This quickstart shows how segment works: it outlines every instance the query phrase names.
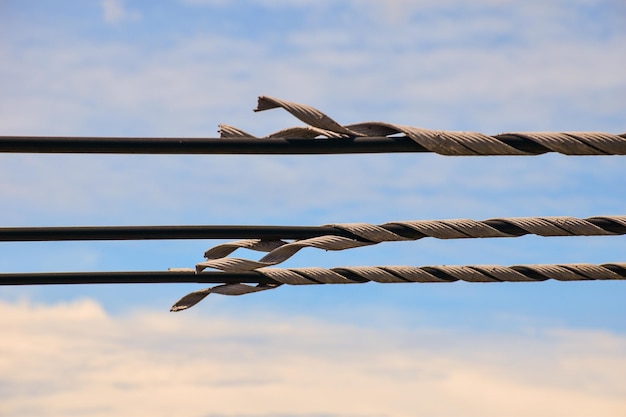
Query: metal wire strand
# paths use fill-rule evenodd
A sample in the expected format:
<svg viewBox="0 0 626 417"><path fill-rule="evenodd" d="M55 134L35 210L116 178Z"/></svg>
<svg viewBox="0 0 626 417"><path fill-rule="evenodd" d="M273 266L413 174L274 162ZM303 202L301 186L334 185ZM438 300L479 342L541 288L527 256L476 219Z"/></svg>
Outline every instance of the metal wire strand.
<svg viewBox="0 0 626 417"><path fill-rule="evenodd" d="M457 281L478 282L535 282L553 279L564 281L591 280L626 280L626 263L609 263L598 265L591 264L525 265L506 266L490 265L456 266L377 266L373 267L365 266L341 267L328 269L318 268L264 268L247 272L204 272L199 274L190 268L174 268L168 271L96 272L14 273L0 273L0 285L40 285L85 284L190 283L211 283L219 285L190 293L174 304L171 311L179 311L192 307L210 294L241 295L272 289L284 284L295 285L343 284L373 282L382 283L448 283Z"/></svg>
<svg viewBox="0 0 626 417"><path fill-rule="evenodd" d="M507 133L491 136L474 132L433 130L382 122L365 122L343 126L322 112L309 106L265 96L260 96L255 111L261 111L276 108L282 108L324 136L330 138L338 135L345 138L366 136L388 136L403 134L428 151L443 155L453 156L490 155L530 155L547 152L556 152L567 155L626 155L626 134L616 135L599 132L539 132ZM265 137L269 138L288 137L295 132L294 128L280 130ZM524 146L515 146L516 141L524 142Z"/></svg>
<svg viewBox="0 0 626 417"><path fill-rule="evenodd" d="M261 268L254 271L274 282L270 284L253 287L238 283L231 290L227 283L224 293L224 285L195 291L183 297L172 306L171 311L180 311L190 308L211 293L231 295L241 295L275 288L282 284L294 285L347 284L372 282L383 283L446 283L458 281L491 283L498 282L536 282L551 279L562 281L619 280L626 280L626 263L598 264L547 264L503 266L491 265L451 266L373 266L340 267L327 269L318 267L300 268Z"/></svg>
<svg viewBox="0 0 626 417"><path fill-rule="evenodd" d="M197 264L195 269L199 272L209 268L225 271L248 271L277 265L285 261L304 248L313 248L336 251L378 244L383 242L417 240L426 237L446 239L514 237L530 234L547 237L556 236L605 236L626 234L626 216L602 216L583 219L566 216L545 217L494 218L482 221L467 219L398 221L379 225L363 223L341 223L325 225L321 227L335 229L338 233L297 240L290 243L282 241L255 239L242 240L214 246L203 254L207 260ZM239 248L244 248L268 253L258 261L239 258L225 258Z"/></svg>
<svg viewBox="0 0 626 417"><path fill-rule="evenodd" d="M265 96L260 96L255 112L281 107L307 125L302 127L291 127L266 135L263 140L241 129L223 124L219 125L220 138L152 138L0 136L0 152L45 153L115 153L148 154L329 154L356 153L429 152L450 156L506 155L537 155L549 152L555 152L567 155L626 155L626 134L613 134L602 132L536 132L504 133L490 136L482 133L457 131L435 130L383 122L368 122L342 125L314 107Z"/></svg>
<svg viewBox="0 0 626 417"><path fill-rule="evenodd" d="M129 226L89 226L67 227L10 227L0 228L0 242L40 241L116 240L198 239L257 239L265 241L276 241L275 246L280 246L279 239L304 239L329 235L340 236L363 241L363 237L355 234L337 224L324 226L267 226L245 225L193 225ZM475 235L478 229L484 234L476 237L490 237L489 232L506 236L520 236L531 233L548 233L547 229L536 229L535 221L547 228L546 219L558 219L552 216L542 218L506 218L486 220L472 224L461 220L438 220L433 227L423 222L392 222L377 226L383 229L408 240L418 239L429 236L443 238L456 230L449 222L458 222L456 227L461 227L462 222L466 224L460 237L464 234ZM608 234L620 235L626 233L626 216L602 216L583 219L592 232L598 228L602 229ZM560 227L553 226L557 236L565 232L561 229L567 227L568 221L562 221ZM419 223L420 227L411 228L408 223ZM576 235L578 230L569 230L571 235Z"/></svg>

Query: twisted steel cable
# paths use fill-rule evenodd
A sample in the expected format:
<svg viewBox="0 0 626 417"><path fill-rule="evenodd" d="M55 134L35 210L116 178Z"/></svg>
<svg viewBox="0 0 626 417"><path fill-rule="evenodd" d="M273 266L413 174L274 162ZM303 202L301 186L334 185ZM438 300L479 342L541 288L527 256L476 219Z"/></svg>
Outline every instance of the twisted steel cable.
<svg viewBox="0 0 626 417"><path fill-rule="evenodd" d="M383 122L370 122L342 125L313 107L261 95L255 112L276 108L283 108L307 125L283 129L268 135L262 140L243 130L224 124L219 125L220 138L73 137L15 136L0 136L0 152L53 153L111 153L134 154L327 154L353 153L424 152L433 152L442 155L538 155L548 152L556 152L567 155L626 155L626 134L613 134L602 132L536 132L504 133L491 136L474 132L434 130Z"/></svg>
<svg viewBox="0 0 626 417"><path fill-rule="evenodd" d="M310 127L290 128L270 134L265 138L287 138L324 136L330 138L376 137L403 134L428 151L443 155L454 156L499 155L533 155L549 152L555 152L567 155L626 155L626 134L617 135L601 132L539 132L505 133L491 136L474 132L433 130L382 122L365 122L343 126L319 110L309 106L266 96L260 96L255 111L262 111L275 108L282 108ZM221 138L232 138L251 137L248 133L229 125L220 125ZM528 146L517 147L513 145L517 142L533 143L533 150L523 149Z"/></svg>
<svg viewBox="0 0 626 417"><path fill-rule="evenodd" d="M41 227L0 227L0 242L33 241L115 240L147 240L170 239L260 239L264 240L303 239L327 235L341 236L359 240L360 238L347 230L336 227L326 226L284 226L230 225L156 225L154 226L65 226ZM594 225L614 234L626 234L626 224L620 222L620 216L605 216L584 219ZM513 236L521 236L529 233L508 222L497 219L492 219L481 222L505 234ZM379 226L402 237L414 239L426 236L416 230L405 227L397 223L389 223Z"/></svg>
<svg viewBox="0 0 626 417"><path fill-rule="evenodd" d="M211 288L207 288L187 294L174 304L170 311L179 311L187 309L198 303L211 293L226 295L240 295L272 289L284 284L292 285L345 284L373 282L382 283L443 283L459 281L474 282L537 282L551 279L563 281L610 280L626 280L626 263L596 264L546 264L505 266L493 265L449 266L360 266L332 268L328 269L315 267L309 268L261 268L254 271L272 281L254 286L247 285L239 282L220 285Z"/></svg>
<svg viewBox="0 0 626 417"><path fill-rule="evenodd" d="M196 265L197 273L209 268L230 272L249 271L276 265L288 259L302 249L308 247L336 251L378 244L384 242L417 240L426 237L446 239L514 237L530 234L547 237L556 236L605 236L626 234L626 216L600 216L583 219L566 216L543 217L498 218L481 221L467 219L399 221L376 225L361 223L344 223L330 224L322 226L335 228L338 232L347 232L353 236L337 235L328 235L296 240L290 243L276 239L245 239L215 246L205 252L204 256L207 260ZM239 258L226 258L239 248L243 248L268 253L258 261Z"/></svg>

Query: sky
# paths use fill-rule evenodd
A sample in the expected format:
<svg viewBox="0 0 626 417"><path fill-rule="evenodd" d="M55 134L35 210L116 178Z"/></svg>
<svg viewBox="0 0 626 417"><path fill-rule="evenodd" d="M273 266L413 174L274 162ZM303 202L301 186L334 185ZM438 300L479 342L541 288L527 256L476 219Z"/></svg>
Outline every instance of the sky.
<svg viewBox="0 0 626 417"><path fill-rule="evenodd" d="M212 295L187 312L169 313L169 307L182 296L204 286L192 284L0 287L0 416L58 416L183 415L203 417L365 417L446 416L616 416L626 414L626 302L626 282L545 282L537 283L370 284L287 287L239 297ZM599 131L624 134L626 101L626 6L619 0L336 1L118 0L49 2L0 0L0 135L217 137L217 124L230 124L259 136L301 123L281 109L254 113L257 97L264 95L314 106L342 124L381 121L433 129L477 131L488 134L528 131ZM0 154L0 226L170 225L174 224L311 225L344 222L382 223L403 220L565 215L579 217L626 214L626 165L621 157L571 157L553 154L531 157L447 157L430 154L397 154L309 156ZM306 249L284 263L284 267L378 265L437 265L625 262L624 236L557 238L526 236L513 239L423 240L388 243L341 252ZM165 270L171 267L194 267L206 249L224 241L165 241L0 243L0 272ZM258 259L258 253L243 251L236 255Z"/></svg>

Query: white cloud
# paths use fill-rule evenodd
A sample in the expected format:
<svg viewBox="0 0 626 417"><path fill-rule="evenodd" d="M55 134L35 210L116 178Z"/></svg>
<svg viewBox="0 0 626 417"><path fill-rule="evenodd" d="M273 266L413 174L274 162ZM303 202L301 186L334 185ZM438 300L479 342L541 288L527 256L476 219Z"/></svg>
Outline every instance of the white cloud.
<svg viewBox="0 0 626 417"><path fill-rule="evenodd" d="M34 305L26 302L0 303L0 332L4 337L0 349L0 412L11 416L112 415L269 416L410 416L415 414L481 416L622 415L626 408L626 387L622 381L626 366L626 339L622 336L599 331L533 329L505 335L468 333L463 331L397 327L363 328L345 324L339 319L332 323L306 318L257 314L230 318L214 312L210 315L141 312L119 317L109 315L94 301L85 300L55 305Z"/></svg>
<svg viewBox="0 0 626 417"><path fill-rule="evenodd" d="M134 10L130 10L126 8L124 0L101 0L101 3L103 11L103 18L106 23L114 24L126 21L135 21L140 19L141 15L138 11Z"/></svg>

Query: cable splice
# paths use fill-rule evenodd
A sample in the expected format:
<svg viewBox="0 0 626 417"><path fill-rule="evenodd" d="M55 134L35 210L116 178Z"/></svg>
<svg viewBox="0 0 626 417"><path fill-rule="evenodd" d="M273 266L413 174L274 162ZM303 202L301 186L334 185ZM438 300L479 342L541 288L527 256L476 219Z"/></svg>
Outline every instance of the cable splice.
<svg viewBox="0 0 626 417"><path fill-rule="evenodd" d="M609 263L598 265L591 264L525 265L504 266L492 265L452 266L364 266L342 267L328 269L320 268L264 268L247 272L204 272L199 274L190 268L174 268L169 271L95 272L14 273L0 273L0 285L50 285L73 284L190 283L211 283L220 285L192 292L181 299L172 307L171 311L179 311L192 307L210 294L233 295L242 295L272 289L284 284L293 285L344 284L373 282L382 283L448 283L457 281L478 282L537 282L552 279L564 281L597 280L626 280L626 263Z"/></svg>
<svg viewBox="0 0 626 417"><path fill-rule="evenodd" d="M254 271L259 274L272 280L272 284L260 284L255 287L237 283L199 290L186 295L172 306L171 311L179 311L190 308L211 293L230 295L241 295L275 288L283 284L293 285L346 284L373 282L382 283L446 283L458 281L491 283L500 282L537 282L552 279L561 281L626 280L626 263L596 264L546 264L503 266L495 265L445 266L364 266L340 267L327 269L318 267L302 268L261 268Z"/></svg>
<svg viewBox="0 0 626 417"><path fill-rule="evenodd" d="M161 225L157 226L106 226L4 227L0 228L0 242L55 241L122 240L193 239L260 239L265 241L287 239L304 239L328 235L341 236L359 240L359 236L337 227L329 226L271 226L237 225ZM626 216L603 216L584 219L585 221L616 235L626 234L626 222L622 219ZM504 219L491 219L480 222L506 235L519 236L531 233ZM402 222L382 224L380 227L410 240L428 237L417 230L402 226ZM514 221L517 219L513 218L507 220Z"/></svg>
<svg viewBox="0 0 626 417"><path fill-rule="evenodd" d="M0 136L0 152L45 153L176 154L329 154L415 152L430 152L450 156L507 155L538 155L550 152L555 152L567 155L626 155L626 134L613 134L602 132L526 132L489 135L475 132L435 130L383 122L370 122L342 125L313 107L261 95L255 112L281 107L308 126L286 128L268 135L261 140L253 135L235 127L223 124L219 125L220 138L157 138L95 137Z"/></svg>
<svg viewBox="0 0 626 417"><path fill-rule="evenodd" d="M401 221L387 223L379 226L365 223L344 223L324 225L324 228L331 227L341 231L343 235L328 235L296 240L290 243L280 240L246 239L215 246L203 253L207 260L196 265L197 273L209 268L232 272L241 271L248 271L276 265L290 258L300 250L308 247L336 251L372 245L384 242L416 240L426 237L446 239L514 237L530 234L547 237L560 236L605 236L626 234L626 216L602 216L583 219L566 216L542 217L497 218L481 221L466 219ZM268 253L258 261L239 258L225 258L239 248L244 248ZM347 232L353 236L346 237L343 232Z"/></svg>
<svg viewBox="0 0 626 417"><path fill-rule="evenodd" d="M265 96L260 96L255 111L261 111L276 108L282 108L311 127L284 129L266 136L266 138L287 138L316 133L320 136L345 138L390 136L402 134L409 138L427 151L449 156L508 155L535 155L547 152L556 152L567 155L626 155L626 134L617 135L600 132L539 132L505 133L491 136L475 132L434 130L383 122L366 122L347 125L343 126L325 114L313 107ZM243 131L227 125L220 125L222 138L240 137Z"/></svg>

